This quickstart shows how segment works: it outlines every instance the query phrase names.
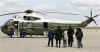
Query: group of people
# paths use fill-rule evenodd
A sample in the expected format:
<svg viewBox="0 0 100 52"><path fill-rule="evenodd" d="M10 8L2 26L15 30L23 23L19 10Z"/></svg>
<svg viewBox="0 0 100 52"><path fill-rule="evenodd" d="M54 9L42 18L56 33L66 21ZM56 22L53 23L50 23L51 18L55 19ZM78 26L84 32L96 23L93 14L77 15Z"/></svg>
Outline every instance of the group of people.
<svg viewBox="0 0 100 52"><path fill-rule="evenodd" d="M16 33L14 31L10 31L8 35L10 38L13 38L13 35ZM24 38L26 35L26 33L22 31L20 33L20 38Z"/></svg>
<svg viewBox="0 0 100 52"><path fill-rule="evenodd" d="M55 30L51 29L48 31L48 47L49 47L51 43L51 47L55 46L53 44L54 37L56 41L56 47L59 47L60 49L61 45L61 40L63 40L63 47L68 47L66 46L71 47L72 47L73 43L73 35L75 34L77 41L77 46L78 48L82 48L83 47L82 42L83 33L81 29L82 28L77 28L76 31L76 33L74 33L74 30L70 25L68 29L63 31L59 25Z"/></svg>

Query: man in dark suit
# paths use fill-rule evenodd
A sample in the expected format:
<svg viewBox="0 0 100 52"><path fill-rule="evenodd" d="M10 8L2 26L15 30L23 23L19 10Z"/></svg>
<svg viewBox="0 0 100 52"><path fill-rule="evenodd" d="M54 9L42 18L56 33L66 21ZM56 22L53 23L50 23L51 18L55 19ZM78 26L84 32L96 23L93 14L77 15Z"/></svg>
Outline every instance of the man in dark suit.
<svg viewBox="0 0 100 52"><path fill-rule="evenodd" d="M74 30L70 25L69 28L67 32L68 38L68 47L72 47L73 42L73 38Z"/></svg>
<svg viewBox="0 0 100 52"><path fill-rule="evenodd" d="M51 47L53 47L53 44L54 32L53 30L49 30L48 33L48 48L50 45L51 42Z"/></svg>
<svg viewBox="0 0 100 52"><path fill-rule="evenodd" d="M55 30L56 47L58 47L58 44L59 44L59 49L61 44L61 39L62 39L62 32L63 32L60 26L57 27L57 29ZM59 43L58 42L59 42Z"/></svg>

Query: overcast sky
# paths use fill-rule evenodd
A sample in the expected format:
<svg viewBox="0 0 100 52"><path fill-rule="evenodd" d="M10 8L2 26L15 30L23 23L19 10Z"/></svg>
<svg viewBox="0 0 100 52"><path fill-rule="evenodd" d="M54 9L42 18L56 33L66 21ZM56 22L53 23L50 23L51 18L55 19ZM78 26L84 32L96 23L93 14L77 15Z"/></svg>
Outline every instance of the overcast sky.
<svg viewBox="0 0 100 52"><path fill-rule="evenodd" d="M0 0L0 14L4 14L5 13L19 11L23 11L27 9L31 9L39 11L46 10L46 11L51 10L63 11L64 12L71 13L82 14L80 15L71 15L65 14L67 15L57 14L46 14L49 15L44 17L47 19L56 19L63 20L67 21L65 20L70 21L74 21L72 22L77 21L81 21L81 22L87 19L83 16L89 16L89 13L92 8L93 12L93 15L100 14L99 10L100 12L100 0ZM0 16L0 25L4 24L10 17L13 17L10 15L8 16ZM98 17L94 19L98 22L96 23L99 24L98 27L100 25L99 21L100 23L100 17ZM97 26L93 23L92 23L88 26ZM19 15L21 14L16 14Z"/></svg>

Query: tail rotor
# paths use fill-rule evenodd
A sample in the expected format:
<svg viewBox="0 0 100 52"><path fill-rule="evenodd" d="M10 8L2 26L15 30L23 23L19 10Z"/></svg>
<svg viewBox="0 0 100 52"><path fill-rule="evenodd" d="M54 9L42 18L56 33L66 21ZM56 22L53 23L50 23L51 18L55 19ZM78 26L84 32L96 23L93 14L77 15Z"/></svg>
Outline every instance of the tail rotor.
<svg viewBox="0 0 100 52"><path fill-rule="evenodd" d="M97 15L93 16L93 13L91 9L90 16L91 17L87 16L84 16L94 22L97 26L98 25L95 19L93 19L99 16L100 15Z"/></svg>

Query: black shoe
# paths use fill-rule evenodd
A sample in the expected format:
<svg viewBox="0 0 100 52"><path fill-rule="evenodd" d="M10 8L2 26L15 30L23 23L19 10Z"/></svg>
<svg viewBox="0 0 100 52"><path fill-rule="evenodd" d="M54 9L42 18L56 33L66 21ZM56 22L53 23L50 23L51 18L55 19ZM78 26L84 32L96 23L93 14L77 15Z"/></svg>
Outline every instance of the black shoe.
<svg viewBox="0 0 100 52"><path fill-rule="evenodd" d="M60 46L59 47L60 49Z"/></svg>
<svg viewBox="0 0 100 52"><path fill-rule="evenodd" d="M49 45L48 46L49 48Z"/></svg>

